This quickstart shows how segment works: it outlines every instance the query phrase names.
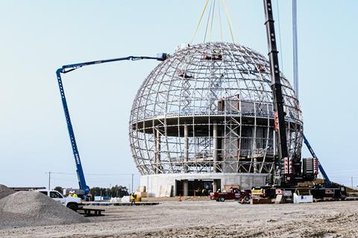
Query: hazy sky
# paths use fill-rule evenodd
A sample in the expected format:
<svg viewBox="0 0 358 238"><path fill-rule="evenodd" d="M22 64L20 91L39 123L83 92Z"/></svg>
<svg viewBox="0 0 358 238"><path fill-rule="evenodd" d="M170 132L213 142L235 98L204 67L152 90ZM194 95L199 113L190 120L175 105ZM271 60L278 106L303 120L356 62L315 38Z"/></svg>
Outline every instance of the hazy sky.
<svg viewBox="0 0 358 238"><path fill-rule="evenodd" d="M150 0L87 1L83 0L40 1L0 0L0 110L0 183L9 186L48 186L48 171L52 171L51 186L77 187L74 162L55 74L55 70L63 64L136 55L155 55L159 52L173 53L179 44L191 43L205 0ZM358 29L357 24L358 0L298 0L300 102L303 112L305 132L328 174L334 180L350 185L352 176L357 186L358 176L357 136L358 109L356 97L358 93L357 61L358 49ZM63 81L84 170L89 187L119 185L131 186L131 173L137 186L139 177L130 153L128 134L128 125L130 110L136 92L145 78L159 62L153 61L111 63L86 67L65 75ZM261 0L226 0L236 41L266 55L267 51L263 5ZM291 0L279 0L278 4L274 1L275 10L276 30L280 28L281 42L281 71L292 80ZM222 11L221 18L224 29L224 41L232 41L228 31L224 11ZM193 43L203 43L205 23L200 29ZM219 28L214 29L210 39L220 41ZM310 155L305 151L304 156Z"/></svg>

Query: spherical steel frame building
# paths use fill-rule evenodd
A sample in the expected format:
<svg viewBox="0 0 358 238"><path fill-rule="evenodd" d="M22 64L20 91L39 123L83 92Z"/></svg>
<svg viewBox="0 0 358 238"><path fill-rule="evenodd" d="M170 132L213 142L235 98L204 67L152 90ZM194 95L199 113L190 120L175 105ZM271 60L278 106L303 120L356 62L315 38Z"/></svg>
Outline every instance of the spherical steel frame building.
<svg viewBox="0 0 358 238"><path fill-rule="evenodd" d="M146 79L138 91L132 107L130 118L130 144L134 160L141 175L141 185L147 187L147 191L155 196L182 195L192 195L199 187L211 190L224 189L228 186L240 186L244 188L264 185L270 177L274 167L274 158L277 153L274 125L273 100L269 64L266 58L253 50L237 44L217 42L192 45L178 50L170 57L155 68ZM287 140L290 157L301 157L303 122L298 100L287 79L281 75L287 133Z"/></svg>

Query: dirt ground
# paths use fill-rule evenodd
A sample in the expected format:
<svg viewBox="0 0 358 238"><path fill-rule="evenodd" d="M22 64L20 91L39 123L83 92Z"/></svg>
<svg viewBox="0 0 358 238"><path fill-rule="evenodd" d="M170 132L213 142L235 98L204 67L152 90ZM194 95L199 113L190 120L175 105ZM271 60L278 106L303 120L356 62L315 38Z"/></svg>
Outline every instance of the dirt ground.
<svg viewBox="0 0 358 238"><path fill-rule="evenodd" d="M105 206L105 216L97 217L90 217L91 222L79 224L5 229L0 230L0 237L51 237L92 238L96 237L107 238L122 237L126 238L141 237L172 237L176 238L187 237L358 237L358 201L328 202L305 204L242 205L233 201L219 202L206 200L202 201L190 200L179 201L175 199L168 201L160 201L160 205L148 206Z"/></svg>

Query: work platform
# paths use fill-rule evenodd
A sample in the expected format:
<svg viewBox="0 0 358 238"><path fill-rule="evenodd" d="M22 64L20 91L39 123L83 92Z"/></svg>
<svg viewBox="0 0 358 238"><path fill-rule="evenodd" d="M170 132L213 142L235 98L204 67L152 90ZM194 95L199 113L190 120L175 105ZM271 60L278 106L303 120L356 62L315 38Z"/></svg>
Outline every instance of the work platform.
<svg viewBox="0 0 358 238"><path fill-rule="evenodd" d="M87 206L146 206L157 205L160 203L158 202L134 202L136 203L125 202L121 203L123 202L84 202L83 204Z"/></svg>
<svg viewBox="0 0 358 238"><path fill-rule="evenodd" d="M93 208L89 208L85 207L87 208L82 207L82 208L77 209L77 212L85 216L101 216L105 215L101 213L105 211L104 209Z"/></svg>

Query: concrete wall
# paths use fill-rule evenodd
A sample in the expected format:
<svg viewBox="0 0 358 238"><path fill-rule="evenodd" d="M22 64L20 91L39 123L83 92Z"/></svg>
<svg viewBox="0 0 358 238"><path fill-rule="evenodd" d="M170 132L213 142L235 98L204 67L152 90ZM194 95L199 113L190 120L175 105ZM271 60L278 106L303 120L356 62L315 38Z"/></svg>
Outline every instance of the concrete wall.
<svg viewBox="0 0 358 238"><path fill-rule="evenodd" d="M209 174L165 174L145 175L141 176L140 181L140 186L146 186L146 190L149 196L160 197L169 197L171 194L171 188L173 194L176 195L176 180L216 180L221 180L221 185L220 189L224 190L225 185L240 185L240 189L250 189L255 186L262 186L266 184L266 179L268 175L266 174L240 173L213 173Z"/></svg>

